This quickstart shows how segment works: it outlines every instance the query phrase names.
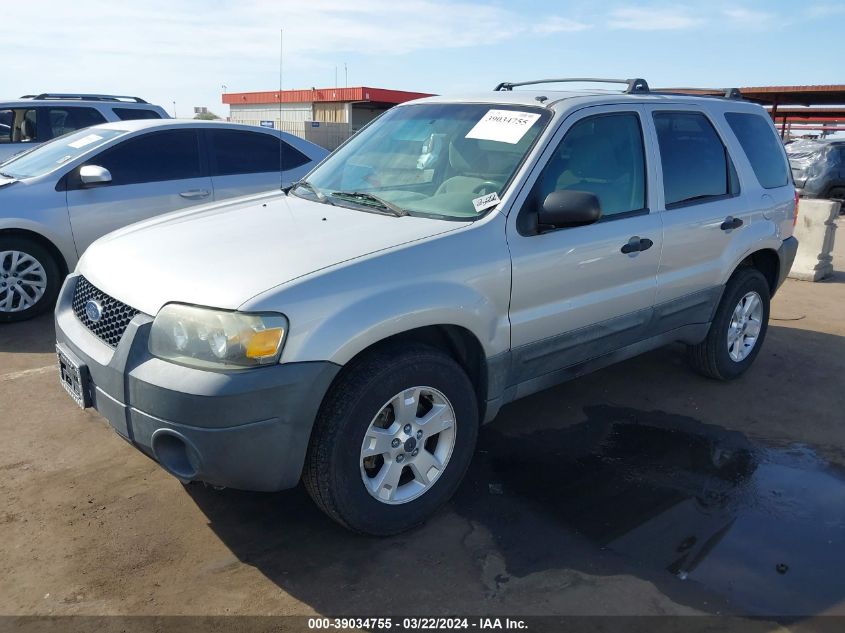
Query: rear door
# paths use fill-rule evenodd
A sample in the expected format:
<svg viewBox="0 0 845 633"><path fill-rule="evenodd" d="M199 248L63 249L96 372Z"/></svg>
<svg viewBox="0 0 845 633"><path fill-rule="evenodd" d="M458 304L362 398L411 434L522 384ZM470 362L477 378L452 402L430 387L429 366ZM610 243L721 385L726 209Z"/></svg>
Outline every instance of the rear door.
<svg viewBox="0 0 845 633"><path fill-rule="evenodd" d="M97 238L120 227L160 214L211 201L212 185L199 149L199 135L197 129L170 129L146 133L128 139L88 159L83 165L96 165L108 169L112 177L111 183L86 186L79 179L79 166L70 173L67 180L67 203L76 246L79 254Z"/></svg>
<svg viewBox="0 0 845 633"><path fill-rule="evenodd" d="M285 186L297 181L310 169L311 163L309 158L278 137L276 133L266 133L232 129L206 129L210 154L210 163L215 201L240 196L280 189L283 182Z"/></svg>
<svg viewBox="0 0 845 633"><path fill-rule="evenodd" d="M651 211L650 155L646 150L642 120L645 111L638 105L587 107L566 120L537 164L544 165L535 179L526 185L531 188L514 223L509 217L508 242L512 257L512 295L510 313L513 359L514 383L527 383L557 370L615 351L646 337L651 318L662 239L659 215ZM536 225L536 208L550 192L563 189L588 191L598 196L602 209L602 220L589 225L542 232ZM643 246L632 251L633 242ZM526 384L526 392L534 390Z"/></svg>
<svg viewBox="0 0 845 633"><path fill-rule="evenodd" d="M661 180L658 190L658 208L663 221L664 241L658 277L654 333L665 332L683 325L709 322L712 311L720 298L724 272L735 262L743 246L741 233L749 229L755 211L740 194L740 186L734 163L716 122L698 108L685 105L647 106L649 113L647 124L658 151Z"/></svg>

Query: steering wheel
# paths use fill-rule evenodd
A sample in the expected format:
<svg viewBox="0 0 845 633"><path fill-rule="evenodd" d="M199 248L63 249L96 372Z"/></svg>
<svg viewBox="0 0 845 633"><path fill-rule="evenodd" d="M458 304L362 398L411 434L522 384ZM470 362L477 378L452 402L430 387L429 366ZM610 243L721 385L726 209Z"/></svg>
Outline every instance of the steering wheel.
<svg viewBox="0 0 845 633"><path fill-rule="evenodd" d="M498 183L488 180L480 183L473 188L472 191L473 194L487 193L491 193L497 191L500 186Z"/></svg>

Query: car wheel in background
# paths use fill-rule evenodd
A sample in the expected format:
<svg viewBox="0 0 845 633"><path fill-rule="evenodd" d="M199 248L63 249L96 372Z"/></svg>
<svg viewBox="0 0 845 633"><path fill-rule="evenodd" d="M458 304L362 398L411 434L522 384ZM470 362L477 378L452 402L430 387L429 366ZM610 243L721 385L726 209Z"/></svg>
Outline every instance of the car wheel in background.
<svg viewBox="0 0 845 633"><path fill-rule="evenodd" d="M478 406L473 385L461 367L448 355L427 346L415 345L411 347L392 347L367 354L345 368L323 403L312 433L303 476L306 488L319 507L337 522L352 530L373 535L395 534L422 523L453 495L464 475L473 455L478 431Z"/></svg>
<svg viewBox="0 0 845 633"><path fill-rule="evenodd" d="M770 303L770 293L767 281L759 269L744 267L737 270L727 283L706 339L698 345L689 346L689 359L694 369L706 376L721 380L731 380L741 375L750 367L760 350L767 332Z"/></svg>
<svg viewBox="0 0 845 633"><path fill-rule="evenodd" d="M0 322L10 322L26 320L45 312L53 307L61 284L61 276L59 266L49 251L39 243L26 237L10 236L0 236Z"/></svg>

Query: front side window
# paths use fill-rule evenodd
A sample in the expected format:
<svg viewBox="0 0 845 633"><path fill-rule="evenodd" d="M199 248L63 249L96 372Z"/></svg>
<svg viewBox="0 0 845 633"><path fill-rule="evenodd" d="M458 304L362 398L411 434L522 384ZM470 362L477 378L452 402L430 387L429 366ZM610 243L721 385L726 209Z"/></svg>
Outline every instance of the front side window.
<svg viewBox="0 0 845 633"><path fill-rule="evenodd" d="M770 122L760 115L743 113L726 113L725 118L741 145L761 186L768 189L788 185L788 171L781 144Z"/></svg>
<svg viewBox="0 0 845 633"><path fill-rule="evenodd" d="M107 129L99 128L95 130L80 130L36 147L26 153L3 164L1 171L5 174L20 179L40 176L59 168L119 136L127 133L125 130Z"/></svg>
<svg viewBox="0 0 845 633"><path fill-rule="evenodd" d="M661 159L666 208L710 199L735 193L738 189L735 172L726 149L716 131L706 116L697 112L655 112L653 117L656 128Z"/></svg>
<svg viewBox="0 0 845 633"><path fill-rule="evenodd" d="M453 104L426 103L392 108L327 158L309 177L309 187L303 186L293 188L294 195L364 210L383 211L385 206L373 196L404 212L446 219L474 219L495 206L508 187L515 173L551 117L551 112L540 107L491 104Z"/></svg>
<svg viewBox="0 0 845 633"><path fill-rule="evenodd" d="M198 142L198 136L196 130L169 130L145 134L129 139L89 159L86 164L98 165L110 171L112 178L111 185L122 185L195 178L202 175Z"/></svg>
<svg viewBox="0 0 845 633"><path fill-rule="evenodd" d="M591 192L599 199L603 217L618 215L645 209L645 169L644 146L639 118L634 112L594 116L577 122L568 132L550 159L539 180L538 200L542 202L549 193L558 190L573 190Z"/></svg>
<svg viewBox="0 0 845 633"><path fill-rule="evenodd" d="M46 116L49 128L48 133L51 139L88 127L106 122L105 118L95 108L79 107L51 107L42 109L42 114Z"/></svg>
<svg viewBox="0 0 845 633"><path fill-rule="evenodd" d="M309 158L274 135L236 130L211 130L210 135L213 159L212 164L213 168L212 175L218 176L255 173L280 172L280 157L286 169L294 169L309 162Z"/></svg>

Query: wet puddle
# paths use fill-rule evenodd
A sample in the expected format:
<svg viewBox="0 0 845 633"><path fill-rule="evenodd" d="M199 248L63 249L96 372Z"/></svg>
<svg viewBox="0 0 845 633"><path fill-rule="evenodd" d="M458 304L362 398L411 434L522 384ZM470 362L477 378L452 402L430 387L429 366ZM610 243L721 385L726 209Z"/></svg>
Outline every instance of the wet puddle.
<svg viewBox="0 0 845 633"><path fill-rule="evenodd" d="M526 436L503 436L493 425L482 430L478 454L453 509L489 525L511 573L518 576L565 564L599 566L586 555L577 561L578 538L658 572L663 584L696 583L723 597L734 608L747 613L789 615L819 614L845 602L845 474L804 446L768 447L752 443L744 435L682 416L601 406L586 410L589 421L560 430L538 431Z"/></svg>

